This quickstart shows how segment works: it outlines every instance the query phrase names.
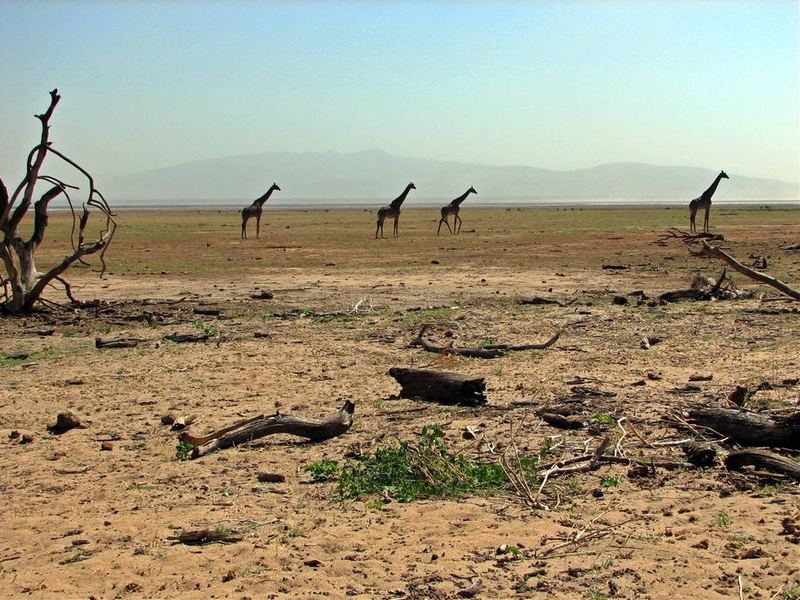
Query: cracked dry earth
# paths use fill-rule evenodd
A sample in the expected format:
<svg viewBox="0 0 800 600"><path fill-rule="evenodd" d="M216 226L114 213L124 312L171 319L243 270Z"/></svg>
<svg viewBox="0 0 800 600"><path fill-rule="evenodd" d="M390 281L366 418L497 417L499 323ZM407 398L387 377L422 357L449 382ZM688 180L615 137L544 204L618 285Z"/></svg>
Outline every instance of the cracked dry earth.
<svg viewBox="0 0 800 600"><path fill-rule="evenodd" d="M649 298L687 285L696 271L714 277L722 267L712 260L690 256L682 242L656 243L659 232L686 219L683 211L645 210L603 211L477 209L463 212L465 234L435 237L436 211L404 211L400 241L371 240L371 216L356 210L271 212L261 240L237 240L237 214L223 211L121 213L122 230L109 253L109 274L103 281L87 269L70 272L77 296L100 301L99 305L0 320L0 523L0 579L3 597L64 598L763 598L800 598L799 484L710 468L660 469L641 478L620 463L556 480L547 486L549 510L529 508L512 488L492 495L411 502L338 499L336 482L313 484L304 466L320 459L344 461L347 452L415 438L425 424L440 424L449 449L488 462L513 443L522 454L553 459L578 455L608 434L624 455L682 462L680 446L649 446L695 435L672 419L692 406L724 406L735 385L761 386L749 408L792 411L800 400L800 315L796 303L750 299L736 301L614 304L613 297L642 289ZM281 434L189 461L176 460L177 434L161 423L161 415L195 416L190 431L201 434L243 419L279 410L319 418L338 408L345 398L356 402L355 423L343 436L315 445ZM798 211L728 209L711 216L734 256L768 256L770 274L800 284L800 253L778 250L778 245L800 239ZM448 407L395 398L400 388L386 372L393 366L435 368L486 379L488 404L480 408ZM430 338L462 346L542 341L561 328L563 337L548 350L516 352L491 361L438 355L407 347L422 325L430 323ZM543 423L537 409L572 401L591 427L567 432ZM170 539L182 531L203 528L241 533L239 543L187 546ZM93 338L124 336L142 339L136 348L98 350ZM46 429L66 409L86 425L56 436ZM212 333L209 341L190 344L165 342L165 333L202 331ZM769 289L734 274L737 286L773 295ZM259 483L259 472L283 473L284 483ZM536 295L559 303L523 306L518 300ZM62 240L69 223L55 216L54 241ZM364 297L357 314L320 317L318 313L349 310ZM687 388L691 376L699 373L713 377ZM8 436L13 430L33 438L28 444ZM252 299L260 289L272 291L273 299ZM59 256L57 249L41 257L42 264ZM661 339L645 350L642 338Z"/></svg>

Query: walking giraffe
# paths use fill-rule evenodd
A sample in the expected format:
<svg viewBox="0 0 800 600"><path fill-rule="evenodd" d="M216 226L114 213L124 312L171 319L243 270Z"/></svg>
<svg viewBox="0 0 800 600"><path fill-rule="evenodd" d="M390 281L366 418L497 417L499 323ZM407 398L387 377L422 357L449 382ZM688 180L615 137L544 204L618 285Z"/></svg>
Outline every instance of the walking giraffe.
<svg viewBox="0 0 800 600"><path fill-rule="evenodd" d="M380 208L377 214L377 225L375 237L378 239L378 234L380 231L380 238L385 239L383 228L384 222L387 217L391 217L394 219L393 230L393 237L399 237L398 224L401 206L412 189L416 189L414 183L409 183L401 194L387 206Z"/></svg>
<svg viewBox="0 0 800 600"><path fill-rule="evenodd" d="M446 224L451 234L456 234L460 233L462 221L459 215L460 205L471 193L477 194L476 190L471 186L464 194L454 199L448 204L441 208L441 219L440 219L437 231L438 236L440 233L442 223ZM451 230L448 220L449 215L454 215L454 220L453 227Z"/></svg>
<svg viewBox="0 0 800 600"><path fill-rule="evenodd" d="M719 174L711 185L700 197L693 199L690 203L690 232L696 232L696 225L695 220L697 211L701 208L705 210L703 231L708 233L709 227L709 215L712 197L722 179L729 179L729 177L723 170Z"/></svg>
<svg viewBox="0 0 800 600"><path fill-rule="evenodd" d="M269 198L274 191L281 191L281 188L275 183L273 183L266 193L257 199L249 206L241 210L242 218L242 224L241 235L242 239L247 239L246 226L249 219L255 216L257 224L257 239L260 234L260 219L262 215L263 205Z"/></svg>

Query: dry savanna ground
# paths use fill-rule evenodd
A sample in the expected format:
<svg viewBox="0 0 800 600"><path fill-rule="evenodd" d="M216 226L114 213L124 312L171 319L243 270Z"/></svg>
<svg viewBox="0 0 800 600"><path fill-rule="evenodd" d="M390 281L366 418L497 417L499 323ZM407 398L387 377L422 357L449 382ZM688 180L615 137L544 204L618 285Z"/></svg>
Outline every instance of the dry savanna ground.
<svg viewBox="0 0 800 600"><path fill-rule="evenodd" d="M762 386L748 405L753 409L798 410L800 317L796 303L756 298L726 301L638 302L629 293L641 289L647 298L688 285L697 272L715 277L723 270L718 260L692 256L680 239L657 243L660 233L687 220L685 209L472 209L466 206L461 236L436 235L436 210L405 208L398 240L374 240L374 213L358 210L265 211L261 239L239 240L239 216L233 211L121 212L104 279L92 268L78 266L69 273L77 298L98 303L0 320L0 523L0 583L3 597L90 598L699 598L800 598L800 547L792 530L800 521L798 483L712 468L631 469L623 462L556 478L542 489L547 509L530 507L512 485L450 497L401 502L390 492L343 500L337 480L314 483L307 465L352 464L352 455L419 441L423 426L439 425L448 452L491 465L515 452L533 465L590 452L608 435L610 453L660 462L685 460L681 447L660 444L697 435L679 422L691 406L723 407L735 385ZM177 433L161 423L163 414L195 418L189 429L197 435L274 410L318 418L335 411L347 398L355 403L355 420L348 433L319 444L280 434L191 460L176 459ZM736 257L765 256L770 274L799 286L800 253L778 249L800 239L798 210L713 207L712 224ZM478 408L444 406L396 397L400 386L386 373L390 367L428 367L486 379L488 404ZM423 324L430 324L429 339L459 346L538 342L563 329L559 342L547 349L513 352L492 360L428 353L408 345ZM548 405L573 405L588 427L565 431L543 423L536 411ZM39 258L40 268L61 255L71 222L57 214ZM196 546L175 543L174 536L194 528L241 535L237 543ZM59 435L48 431L58 412L70 410L86 425ZM135 348L95 349L97 336L140 338ZM173 343L162 338L170 333L209 333L205 343ZM734 273L736 285L773 296L774 291ZM258 473L282 473L285 483L261 483ZM526 306L518 301L536 295L558 303ZM53 289L48 299L66 305L62 291ZM539 486L535 465L529 479L534 496ZM693 374L712 376L687 388ZM266 289L272 299L250 297Z"/></svg>

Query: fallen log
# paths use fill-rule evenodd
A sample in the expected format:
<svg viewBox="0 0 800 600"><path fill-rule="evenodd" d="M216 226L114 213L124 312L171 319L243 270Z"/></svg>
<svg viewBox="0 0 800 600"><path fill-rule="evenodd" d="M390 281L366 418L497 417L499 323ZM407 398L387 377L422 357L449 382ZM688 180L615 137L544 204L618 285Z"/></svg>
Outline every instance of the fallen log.
<svg viewBox="0 0 800 600"><path fill-rule="evenodd" d="M724 408L709 408L707 409L694 409L689 412L689 421L711 429L745 446L761 446L800 449L800 412L787 417L770 416L743 410Z"/></svg>
<svg viewBox="0 0 800 600"><path fill-rule="evenodd" d="M95 337L95 347L98 349L123 348L131 348L136 347L141 340L137 338L124 337L109 339L104 339L100 337Z"/></svg>
<svg viewBox="0 0 800 600"><path fill-rule="evenodd" d="M517 345L505 344L493 344L478 348L462 348L456 347L451 344L446 346L439 346L425 339L424 335L429 327L426 323L422 328L416 338L413 339L409 345L411 347L420 347L429 352L444 354L453 354L466 357L492 359L504 356L506 352L549 348L560 338L561 332L557 332L548 340L542 343Z"/></svg>
<svg viewBox="0 0 800 600"><path fill-rule="evenodd" d="M728 469L735 470L740 470L745 466L753 466L765 471L786 475L800 482L800 463L765 449L759 448L735 451L730 453L725 460L725 464Z"/></svg>
<svg viewBox="0 0 800 600"><path fill-rule="evenodd" d="M447 405L478 406L485 404L487 400L484 394L486 385L484 378L472 378L454 373L420 369L400 368L389 368L389 373L401 386L399 397L417 399Z"/></svg>
<svg viewBox="0 0 800 600"><path fill-rule="evenodd" d="M210 334L206 333L193 333L185 334L173 333L165 335L163 339L169 341L176 343L191 343L205 341L210 338Z"/></svg>
<svg viewBox="0 0 800 600"><path fill-rule="evenodd" d="M773 287L785 294L796 300L800 300L800 291L794 289L783 282L765 273L750 268L737 260L719 248L703 241L703 248L709 254L723 260L733 268L739 272L755 280Z"/></svg>
<svg viewBox="0 0 800 600"><path fill-rule="evenodd" d="M302 437L314 442L320 442L340 435L346 432L352 426L355 404L348 399L340 409L322 420L315 420L292 415L283 415L277 412L273 415L263 415L242 421L204 436L195 436L185 430L179 437L180 441L192 446L191 458L198 458L215 451L224 449L273 434L288 434Z"/></svg>
<svg viewBox="0 0 800 600"><path fill-rule="evenodd" d="M212 543L234 543L243 540L243 535L233 531L211 530L205 529L199 530L186 531L170 538L175 543L181 543L187 545L204 545Z"/></svg>
<svg viewBox="0 0 800 600"><path fill-rule="evenodd" d="M571 419L565 416L555 413L550 413L544 412L539 415L541 419L551 426L562 429L574 430L583 428L585 424L581 419Z"/></svg>

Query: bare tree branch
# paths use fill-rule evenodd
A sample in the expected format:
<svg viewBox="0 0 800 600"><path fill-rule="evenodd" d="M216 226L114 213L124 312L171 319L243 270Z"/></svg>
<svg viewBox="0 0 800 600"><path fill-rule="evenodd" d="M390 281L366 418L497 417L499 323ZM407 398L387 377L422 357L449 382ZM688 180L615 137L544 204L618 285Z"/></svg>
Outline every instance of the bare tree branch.
<svg viewBox="0 0 800 600"><path fill-rule="evenodd" d="M781 281L765 273L757 271L746 266L719 248L711 245L703 241L704 250L709 254L723 260L736 270L741 273L755 280L771 286L777 289L796 300L800 300L800 291L797 291Z"/></svg>

